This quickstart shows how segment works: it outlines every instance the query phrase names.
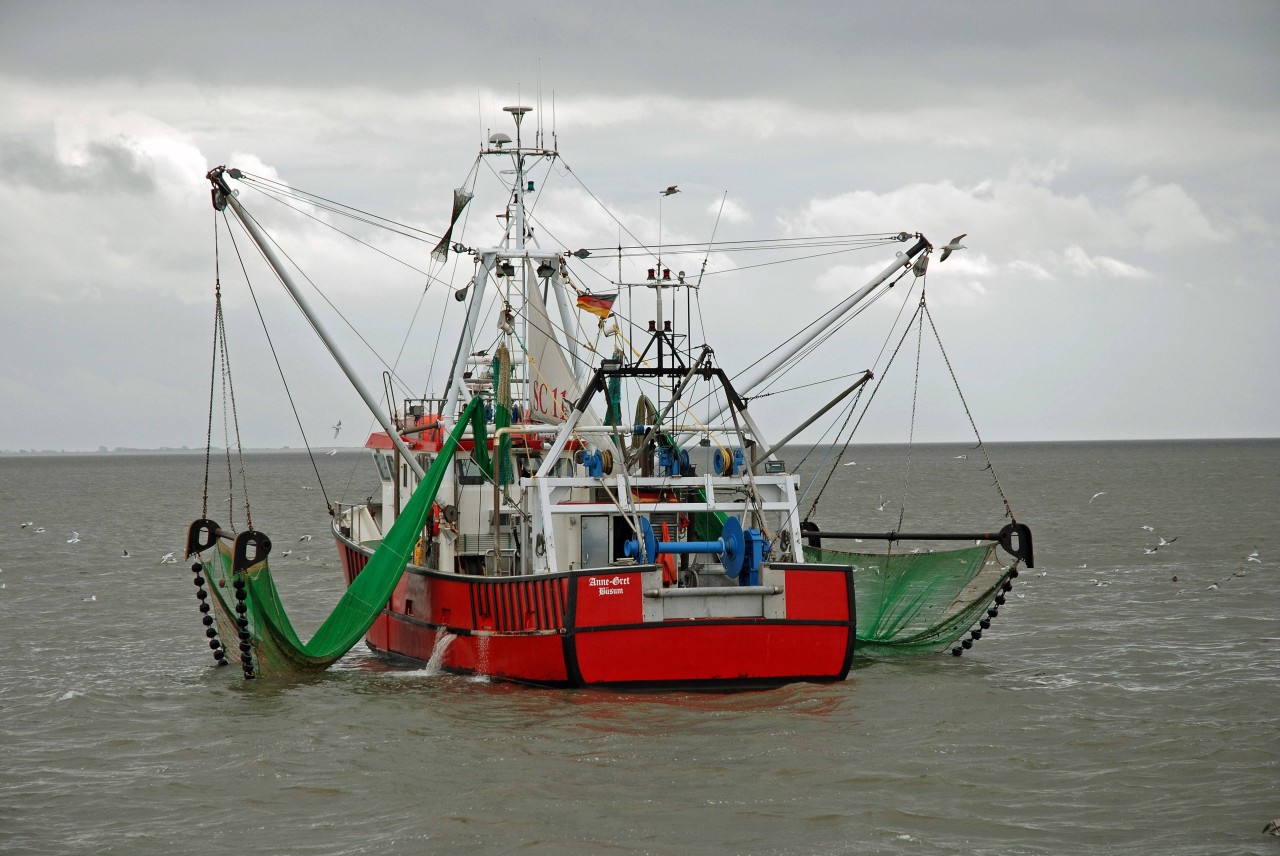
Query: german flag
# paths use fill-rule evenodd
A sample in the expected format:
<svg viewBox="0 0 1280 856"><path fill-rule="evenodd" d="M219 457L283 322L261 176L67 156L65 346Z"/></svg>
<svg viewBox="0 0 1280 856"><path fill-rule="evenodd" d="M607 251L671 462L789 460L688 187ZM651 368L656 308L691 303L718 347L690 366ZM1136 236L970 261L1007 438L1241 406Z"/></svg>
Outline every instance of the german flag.
<svg viewBox="0 0 1280 856"><path fill-rule="evenodd" d="M577 302L577 307L593 314L602 319L606 319L612 314L612 306L617 297L617 293L598 295L585 294L578 297Z"/></svg>

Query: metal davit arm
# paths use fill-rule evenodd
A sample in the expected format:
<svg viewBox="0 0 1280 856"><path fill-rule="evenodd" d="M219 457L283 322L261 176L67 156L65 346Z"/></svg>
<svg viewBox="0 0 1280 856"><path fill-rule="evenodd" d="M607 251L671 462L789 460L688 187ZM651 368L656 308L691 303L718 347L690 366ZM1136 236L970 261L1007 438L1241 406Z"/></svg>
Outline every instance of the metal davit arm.
<svg viewBox="0 0 1280 856"><path fill-rule="evenodd" d="M997 532L971 533L907 533L892 531L886 533L846 532L824 532L809 520L801 524L802 534L810 547L821 549L823 539L846 540L884 540L890 542L913 540L918 541L993 541L1015 558L1025 561L1028 568L1034 568L1033 542L1030 527L1024 524L1014 522L1006 524Z"/></svg>
<svg viewBox="0 0 1280 856"><path fill-rule="evenodd" d="M216 210L222 210L229 205L267 261L304 314L354 388L386 432L403 458L420 480L426 473L400 437L399 432L333 340L283 263L276 253L269 239L235 197L224 176L225 168L220 166L210 171L206 176L213 184L213 203ZM232 171L233 178L239 174Z"/></svg>

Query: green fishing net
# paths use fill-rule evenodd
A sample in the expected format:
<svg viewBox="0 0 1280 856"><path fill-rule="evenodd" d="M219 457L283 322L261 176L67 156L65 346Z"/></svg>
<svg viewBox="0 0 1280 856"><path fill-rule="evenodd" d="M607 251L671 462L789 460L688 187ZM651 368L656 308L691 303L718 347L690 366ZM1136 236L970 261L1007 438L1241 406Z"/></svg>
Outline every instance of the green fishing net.
<svg viewBox="0 0 1280 856"><path fill-rule="evenodd" d="M805 561L853 566L856 603L856 636L858 653L919 652L946 650L979 621L1008 578L1008 572L994 557L995 543L935 552L874 554L804 546Z"/></svg>
<svg viewBox="0 0 1280 856"><path fill-rule="evenodd" d="M477 448L483 449L486 442L482 399L476 398L469 403L435 460L369 561L310 640L303 643L288 618L266 558L236 576L232 572L232 556L225 542L219 541L217 556L203 563L218 614L219 631L227 642L238 637L236 582L242 578L245 592L243 618L256 672L263 676L321 671L339 659L364 636L385 607L410 560L459 441L471 418L479 412L479 430L476 436Z"/></svg>

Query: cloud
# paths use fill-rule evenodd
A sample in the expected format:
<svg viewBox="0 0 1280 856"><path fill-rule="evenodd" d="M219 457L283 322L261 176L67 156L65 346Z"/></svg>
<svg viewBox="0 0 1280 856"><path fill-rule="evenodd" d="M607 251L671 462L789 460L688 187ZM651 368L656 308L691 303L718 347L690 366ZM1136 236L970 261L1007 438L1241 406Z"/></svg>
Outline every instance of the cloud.
<svg viewBox="0 0 1280 856"><path fill-rule="evenodd" d="M1042 282L1074 277L1146 280L1155 276L1142 261L1124 257L1211 246L1229 240L1230 230L1213 224L1198 202L1182 186L1169 182L1158 184L1144 176L1133 179L1120 200L1110 200L1106 194L1060 193L1053 184L1069 172L1064 161L1052 161L1038 165L1019 160L1004 176L962 186L950 181L912 184L884 192L856 191L810 200L806 205L779 218L782 228L790 235L871 231L875 224L893 223L924 231L936 245L954 232L967 231L970 249L953 254L945 265L935 265L931 272L987 277L1010 275Z"/></svg>
<svg viewBox="0 0 1280 856"><path fill-rule="evenodd" d="M706 208L707 213L718 217L724 222L731 224L738 225L750 222L752 218L750 214L742 204L731 198L724 198L720 201L714 202Z"/></svg>
<svg viewBox="0 0 1280 856"><path fill-rule="evenodd" d="M91 140L72 151L60 152L50 143L16 135L10 135L0 142L0 183L25 186L52 193L118 192L144 194L153 191L156 185L149 158L134 142L122 136L106 139Z"/></svg>
<svg viewBox="0 0 1280 856"><path fill-rule="evenodd" d="M1146 249L1161 251L1188 245L1204 246L1222 243L1228 239L1228 232L1213 225L1195 200L1179 185L1168 183L1157 186L1148 176L1140 176L1128 188L1124 214Z"/></svg>
<svg viewBox="0 0 1280 856"><path fill-rule="evenodd" d="M1119 260L1105 256L1089 256L1083 248L1074 244L1063 253L1061 267L1079 277L1094 277L1099 276L1122 279L1153 279L1152 273Z"/></svg>

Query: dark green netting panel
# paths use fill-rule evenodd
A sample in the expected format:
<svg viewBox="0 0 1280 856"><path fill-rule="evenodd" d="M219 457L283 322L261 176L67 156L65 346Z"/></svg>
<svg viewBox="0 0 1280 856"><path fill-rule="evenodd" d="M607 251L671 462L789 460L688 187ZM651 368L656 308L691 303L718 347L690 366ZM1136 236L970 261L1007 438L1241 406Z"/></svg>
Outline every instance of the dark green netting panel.
<svg viewBox="0 0 1280 856"><path fill-rule="evenodd" d="M386 605L403 574L426 523L428 514L469 421L479 414L475 438L477 450L484 450L487 442L482 399L477 397L468 404L435 460L371 558L309 641L303 643L289 620L266 560L256 563L240 576L244 581L247 631L258 675L271 675L320 671L337 661L367 633ZM230 552L221 541L217 560L205 563L225 639L236 621L235 602L236 580L232 578Z"/></svg>
<svg viewBox="0 0 1280 856"><path fill-rule="evenodd" d="M994 542L978 546L949 551L894 554L855 553L827 548L804 547L805 561L853 566L856 601L856 636L859 653L945 651L980 619L1009 575L994 557Z"/></svg>

